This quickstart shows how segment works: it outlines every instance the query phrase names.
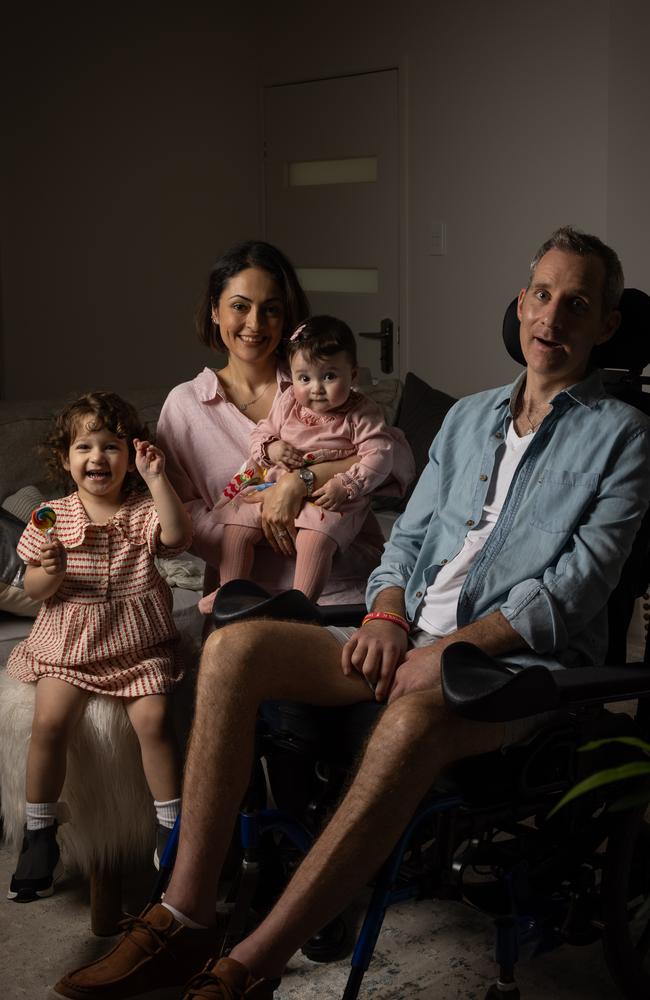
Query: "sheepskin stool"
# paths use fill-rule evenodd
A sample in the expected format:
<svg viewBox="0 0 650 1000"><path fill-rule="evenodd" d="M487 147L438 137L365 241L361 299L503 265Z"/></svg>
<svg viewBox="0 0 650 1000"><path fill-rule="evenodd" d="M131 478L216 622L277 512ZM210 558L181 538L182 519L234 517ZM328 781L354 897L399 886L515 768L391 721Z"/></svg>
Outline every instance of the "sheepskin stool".
<svg viewBox="0 0 650 1000"><path fill-rule="evenodd" d="M114 934L122 917L121 892L121 866L141 863L151 865L155 843L155 817L151 796L143 774L139 744L121 700L102 695L90 697L82 719L76 728L68 750L67 775L61 798L69 809L70 821L60 825L58 836L63 863L68 869L79 871L91 881L91 929L97 935ZM25 818L25 769L34 706L35 686L15 680L2 671L0 675L0 803L6 840L17 852L21 843Z"/></svg>

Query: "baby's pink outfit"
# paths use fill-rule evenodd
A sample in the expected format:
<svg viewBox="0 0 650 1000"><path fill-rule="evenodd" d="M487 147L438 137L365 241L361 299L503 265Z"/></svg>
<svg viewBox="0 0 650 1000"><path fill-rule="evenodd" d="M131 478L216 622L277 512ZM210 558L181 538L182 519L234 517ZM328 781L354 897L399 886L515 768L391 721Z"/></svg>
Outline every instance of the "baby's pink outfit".
<svg viewBox="0 0 650 1000"><path fill-rule="evenodd" d="M192 517L194 533L192 550L212 567L219 568L224 526L215 520L213 510L234 472L250 455L250 437L256 425L227 399L214 370L205 367L194 379L176 386L167 397L158 421L156 437L167 458L166 468L171 481ZM383 539L375 518L369 511L363 530L343 556L335 555L332 573L321 595L320 604L353 604L362 602L369 573L379 562ZM269 546L260 545L256 547L252 579L273 593L292 587L295 561L272 551ZM405 491L403 484L410 479L413 459L409 448L402 436L396 443L393 474L380 492L389 496L402 496ZM275 402L291 383L287 371L279 368L277 373L278 389Z"/></svg>
<svg viewBox="0 0 650 1000"><path fill-rule="evenodd" d="M304 503L294 523L297 528L323 532L333 539L343 552L359 534L368 514L370 494L392 477L397 481L400 492L405 492L415 473L413 458L402 431L386 425L381 409L360 392L353 390L345 404L335 411L318 414L299 403L296 399L293 387L289 386L275 401L267 418L259 422L250 437L251 457L257 464L267 468L266 481L275 481L286 471L268 460L266 448L273 440L281 439L306 455L310 463L338 460L356 455L358 460L348 471L337 476L347 490L349 499L338 511L326 510L309 501ZM257 528L261 526L260 505L241 503L236 506L231 503L212 513L217 523L242 525Z"/></svg>

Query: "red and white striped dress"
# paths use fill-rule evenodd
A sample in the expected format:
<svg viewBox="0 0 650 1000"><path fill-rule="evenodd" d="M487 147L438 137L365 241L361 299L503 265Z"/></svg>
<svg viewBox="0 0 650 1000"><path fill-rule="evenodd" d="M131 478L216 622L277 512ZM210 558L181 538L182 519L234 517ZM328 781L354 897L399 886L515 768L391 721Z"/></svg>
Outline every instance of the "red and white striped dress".
<svg viewBox="0 0 650 1000"><path fill-rule="evenodd" d="M56 534L67 550L67 571L59 590L43 603L28 638L13 649L7 665L7 673L21 681L34 682L43 677L56 677L92 692L129 698L169 692L180 678L183 670L175 651L178 634L172 620L172 593L154 565L154 555L172 556L182 549L168 549L161 544L159 518L150 497L130 493L116 514L105 524L92 524L76 492L64 498L49 502L56 512ZM17 546L18 555L28 564L38 565L44 536L29 522Z"/></svg>

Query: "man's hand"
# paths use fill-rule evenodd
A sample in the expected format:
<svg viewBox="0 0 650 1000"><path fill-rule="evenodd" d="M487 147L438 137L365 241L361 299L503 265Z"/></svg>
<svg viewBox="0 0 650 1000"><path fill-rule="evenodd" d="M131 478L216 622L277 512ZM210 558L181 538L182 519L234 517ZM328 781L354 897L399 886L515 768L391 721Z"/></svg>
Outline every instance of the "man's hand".
<svg viewBox="0 0 650 1000"><path fill-rule="evenodd" d="M333 477L320 488L313 492L312 498L315 504L328 510L334 511L338 511L341 507L348 499L348 494L346 489L342 482L337 478Z"/></svg>
<svg viewBox="0 0 650 1000"><path fill-rule="evenodd" d="M66 572L67 558L66 549L60 541L56 538L51 541L47 542L42 546L40 554L40 564L45 573L51 576L58 576Z"/></svg>
<svg viewBox="0 0 650 1000"><path fill-rule="evenodd" d="M402 663L397 668L388 699L389 704L408 692L434 688L440 686L441 655L444 650L449 643L442 640L431 645L412 649L407 652Z"/></svg>
<svg viewBox="0 0 650 1000"><path fill-rule="evenodd" d="M302 452L280 439L267 444L266 451L269 459L274 465L278 465L289 471L302 467L304 464L304 457Z"/></svg>
<svg viewBox="0 0 650 1000"><path fill-rule="evenodd" d="M404 660L408 646L408 636L404 629L390 622L376 619L368 622L351 637L343 648L341 662L343 673L349 676L354 671L359 672L373 689L377 701L383 701L391 688L396 669Z"/></svg>

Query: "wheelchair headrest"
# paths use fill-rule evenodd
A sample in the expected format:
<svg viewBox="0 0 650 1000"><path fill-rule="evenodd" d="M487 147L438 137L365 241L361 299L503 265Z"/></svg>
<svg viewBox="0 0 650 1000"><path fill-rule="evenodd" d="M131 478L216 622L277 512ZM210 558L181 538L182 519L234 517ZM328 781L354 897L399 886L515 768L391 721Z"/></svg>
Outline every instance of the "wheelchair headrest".
<svg viewBox="0 0 650 1000"><path fill-rule="evenodd" d="M594 349L592 357L596 367L603 369L620 369L639 374L650 362L650 296L639 290L630 288L624 290L619 307L621 314L621 322L616 332L610 340ZM525 365L525 361L520 344L520 326L517 314L517 297L507 307L503 323L503 340L510 356L520 364Z"/></svg>

